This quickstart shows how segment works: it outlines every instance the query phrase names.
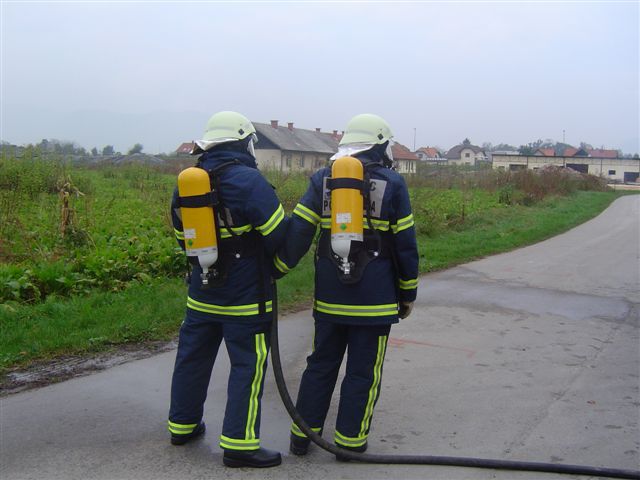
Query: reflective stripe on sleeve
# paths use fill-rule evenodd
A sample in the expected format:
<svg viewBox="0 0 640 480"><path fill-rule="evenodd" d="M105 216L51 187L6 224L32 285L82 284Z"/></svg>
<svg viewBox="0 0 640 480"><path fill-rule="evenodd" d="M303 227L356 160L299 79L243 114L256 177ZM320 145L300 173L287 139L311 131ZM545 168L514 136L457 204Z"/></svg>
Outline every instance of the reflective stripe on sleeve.
<svg viewBox="0 0 640 480"><path fill-rule="evenodd" d="M314 309L325 314L365 317L397 315L398 311L398 303L375 305L356 305L334 304L325 302L318 300L314 300Z"/></svg>
<svg viewBox="0 0 640 480"><path fill-rule="evenodd" d="M287 274L290 270L290 268L281 260L277 254L274 257L274 264L277 269L281 272Z"/></svg>
<svg viewBox="0 0 640 480"><path fill-rule="evenodd" d="M255 228L264 236L269 235L281 222L285 217L283 206L279 204L278 208L266 222Z"/></svg>
<svg viewBox="0 0 640 480"><path fill-rule="evenodd" d="M418 278L410 280L405 280L399 279L399 288L403 290L409 290L417 288L418 284Z"/></svg>
<svg viewBox="0 0 640 480"><path fill-rule="evenodd" d="M200 312L222 315L237 316L244 316L259 315L259 303L231 306L226 306L204 303L188 297L187 300L187 307ZM267 313L272 311L272 301L267 301L265 309Z"/></svg>
<svg viewBox="0 0 640 480"><path fill-rule="evenodd" d="M315 226L319 223L321 219L319 215L312 210L300 203L298 203L294 209L293 214L297 215L310 223Z"/></svg>
<svg viewBox="0 0 640 480"><path fill-rule="evenodd" d="M184 232L176 229L174 227L174 232L177 239L180 240L184 240Z"/></svg>
<svg viewBox="0 0 640 480"><path fill-rule="evenodd" d="M414 226L414 218L412 214L409 215L401 219L399 219L395 225L393 224L391 225L391 229L394 234L396 234L404 230Z"/></svg>

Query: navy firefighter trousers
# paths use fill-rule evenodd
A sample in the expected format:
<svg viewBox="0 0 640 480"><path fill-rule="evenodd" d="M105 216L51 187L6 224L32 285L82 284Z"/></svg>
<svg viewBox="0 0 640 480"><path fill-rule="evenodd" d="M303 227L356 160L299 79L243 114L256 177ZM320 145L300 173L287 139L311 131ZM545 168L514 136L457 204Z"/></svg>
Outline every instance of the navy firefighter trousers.
<svg viewBox="0 0 640 480"><path fill-rule="evenodd" d="M345 351L348 350L345 376L342 383L335 432L335 443L348 447L360 447L367 442L373 411L380 394L382 370L391 325L351 325L316 320L313 350L307 359L307 367L302 377L296 404L296 408L315 433L322 431ZM306 437L294 423L292 427L292 433L301 437Z"/></svg>
<svg viewBox="0 0 640 480"><path fill-rule="evenodd" d="M180 330L178 351L172 380L171 405L169 416L169 429L178 434L191 433L202 419L203 410L213 366L221 343L224 338L231 365L228 386L227 401L220 444L222 448L237 450L254 450L259 448L260 438L261 400L262 395L270 340L270 322L253 323L223 322L201 319L187 314Z"/></svg>

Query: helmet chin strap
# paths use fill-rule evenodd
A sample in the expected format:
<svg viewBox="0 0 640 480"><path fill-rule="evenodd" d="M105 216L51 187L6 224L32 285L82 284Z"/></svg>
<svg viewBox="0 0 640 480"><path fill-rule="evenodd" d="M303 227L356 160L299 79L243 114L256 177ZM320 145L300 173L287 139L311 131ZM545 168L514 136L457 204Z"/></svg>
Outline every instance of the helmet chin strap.
<svg viewBox="0 0 640 480"><path fill-rule="evenodd" d="M250 155L255 159L256 157L254 144L257 143L258 139L256 134L254 133L249 136L249 140L247 146L247 150Z"/></svg>

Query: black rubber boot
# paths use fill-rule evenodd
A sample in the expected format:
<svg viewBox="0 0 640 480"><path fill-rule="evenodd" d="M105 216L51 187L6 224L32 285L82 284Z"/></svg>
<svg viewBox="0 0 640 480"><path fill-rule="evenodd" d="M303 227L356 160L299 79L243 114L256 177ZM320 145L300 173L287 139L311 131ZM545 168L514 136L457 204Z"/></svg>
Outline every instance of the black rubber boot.
<svg viewBox="0 0 640 480"><path fill-rule="evenodd" d="M303 456L307 454L310 443L310 439L305 437L301 437L296 435L292 433L290 436L290 452L295 455L299 456Z"/></svg>
<svg viewBox="0 0 640 480"><path fill-rule="evenodd" d="M357 447L348 447L337 444L336 445L337 447L346 451L359 453L363 453L367 450L368 446L368 442L365 442L365 444L361 446ZM348 458L337 454L336 455L336 460L339 461L344 462L348 462L352 460Z"/></svg>
<svg viewBox="0 0 640 480"><path fill-rule="evenodd" d="M191 440L196 438L200 436L205 433L206 427L204 422L200 422L194 429L191 433L187 434L179 435L171 433L171 444L176 445L183 445Z"/></svg>
<svg viewBox="0 0 640 480"><path fill-rule="evenodd" d="M276 466L281 464L281 455L279 452L262 448L257 449L259 450L244 451L224 449L223 462L225 466L233 468L247 467L254 468L263 468Z"/></svg>

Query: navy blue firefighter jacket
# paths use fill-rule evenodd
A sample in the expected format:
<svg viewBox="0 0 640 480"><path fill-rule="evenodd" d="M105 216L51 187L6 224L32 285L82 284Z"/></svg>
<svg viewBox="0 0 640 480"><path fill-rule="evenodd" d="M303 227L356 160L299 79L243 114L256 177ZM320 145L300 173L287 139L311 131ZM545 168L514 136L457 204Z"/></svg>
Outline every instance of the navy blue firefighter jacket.
<svg viewBox="0 0 640 480"><path fill-rule="evenodd" d="M199 165L207 171L226 163L232 163L219 171L220 192L227 216L227 224L236 235L251 236L250 243L263 250L263 255L254 254L231 259L226 280L223 285L202 289L201 266L194 266L189 285L187 303L187 313L194 318L227 322L259 322L272 321L272 299L271 278L274 255L286 232L287 218L273 188L257 169L255 160L251 155L236 151L217 150L205 152L200 158ZM171 207L173 227L179 244L185 250L185 240L178 199L178 188L174 192ZM232 236L220 220L219 258L225 254L225 244ZM259 305L262 296L266 309L261 315ZM220 219L223 212L217 212Z"/></svg>
<svg viewBox="0 0 640 480"><path fill-rule="evenodd" d="M368 263L360 281L354 284L345 284L340 282L337 268L329 257L316 255L314 316L317 320L356 325L373 325L398 323L398 302L410 302L416 299L418 279L418 254L414 222L406 183L400 174L377 163L366 152L355 156L363 162L371 178L370 197L372 226L382 235L386 235L392 255L381 256ZM311 178L307 191L296 206L290 220L285 241L274 259L275 266L282 276L297 264L309 248L319 227L321 236L330 236L331 222L330 192L326 187L326 181L332 170L328 167L316 172ZM364 223L366 230L368 226L365 218Z"/></svg>

